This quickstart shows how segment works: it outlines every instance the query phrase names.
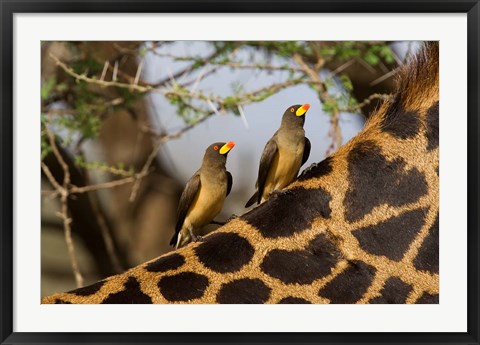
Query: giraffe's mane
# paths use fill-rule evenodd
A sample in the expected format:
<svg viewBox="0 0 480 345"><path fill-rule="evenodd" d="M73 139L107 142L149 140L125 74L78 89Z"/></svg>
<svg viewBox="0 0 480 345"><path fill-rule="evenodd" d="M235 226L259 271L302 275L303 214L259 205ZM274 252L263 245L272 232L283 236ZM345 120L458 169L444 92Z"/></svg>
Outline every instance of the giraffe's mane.
<svg viewBox="0 0 480 345"><path fill-rule="evenodd" d="M439 89L439 46L438 42L426 42L417 54L412 54L408 57L408 61L403 65L399 69L396 85L396 101L401 102L406 109L411 110L417 110L426 109L431 106L431 99L438 99Z"/></svg>
<svg viewBox="0 0 480 345"><path fill-rule="evenodd" d="M382 128L389 124L400 126L406 123L409 119L405 116L398 118L399 113L403 115L405 112L414 113L416 117L423 117L426 111L432 107L439 99L439 46L438 42L426 42L421 46L416 54L410 54L407 58L405 64L399 66L395 78L395 91L393 95L379 106L379 108L374 110L366 124L364 131L367 131L371 127L377 127Z"/></svg>

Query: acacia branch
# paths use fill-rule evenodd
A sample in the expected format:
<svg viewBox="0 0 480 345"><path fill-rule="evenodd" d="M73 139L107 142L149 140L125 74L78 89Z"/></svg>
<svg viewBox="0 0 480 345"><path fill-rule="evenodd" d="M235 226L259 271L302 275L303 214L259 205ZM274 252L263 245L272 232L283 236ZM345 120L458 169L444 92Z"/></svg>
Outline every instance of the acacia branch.
<svg viewBox="0 0 480 345"><path fill-rule="evenodd" d="M370 104L373 100L380 99L387 100L391 98L393 96L390 94L384 94L374 93L376 94L371 94L369 97L365 98L362 102L350 107L342 108L341 111L356 112L360 112L362 108Z"/></svg>
<svg viewBox="0 0 480 345"><path fill-rule="evenodd" d="M69 196L70 176L70 172L67 164L58 150L53 133L45 125L45 133L48 138L53 152L64 173L62 186L57 182L48 168L42 161L41 165L42 169L49 180L60 196L61 207L61 211L56 214L63 220L64 235L71 263L72 269L75 279L77 287L82 287L84 282L82 274L80 272L79 267L75 253L74 243L73 243L71 227L71 219L69 216L68 206L67 204Z"/></svg>
<svg viewBox="0 0 480 345"><path fill-rule="evenodd" d="M41 166L42 170L49 181L51 183L55 190L53 191L44 191L53 194L60 194L63 192L63 188L56 180L48 167L44 162L41 162Z"/></svg>
<svg viewBox="0 0 480 345"><path fill-rule="evenodd" d="M73 69L69 67L52 54L49 55L61 69L66 73L74 78L78 81L79 80L85 81L85 82L98 85L104 87L110 87L114 86L115 87L124 88L143 93L150 91L154 88L149 85L144 85L146 86L132 84L128 84L115 81L108 81L89 77L85 74L80 74L76 73Z"/></svg>
<svg viewBox="0 0 480 345"><path fill-rule="evenodd" d="M70 194L79 194L87 192L105 189L109 189L112 188L131 183L132 183L137 179L133 176L121 179L103 183L95 184L79 187L75 186L71 186L69 190Z"/></svg>
<svg viewBox="0 0 480 345"><path fill-rule="evenodd" d="M193 92L185 88L181 85L174 86L174 89L159 89L151 85L143 85L135 84L135 78L133 78L132 83L125 83L114 81L108 81L90 77L85 74L79 74L56 57L51 54L51 56L59 67L60 67L68 74L77 80L79 80L104 87L118 87L142 93L153 92L162 94L168 98L176 97L189 98L205 101L211 101L215 102L223 107L227 106L223 98L212 95L207 95L200 91ZM285 88L303 83L317 83L316 79L310 81L303 78L298 78L294 79L290 79L282 83L274 84L270 86L264 87L246 94L238 96L239 100L235 105L244 105L265 99L265 94L273 94ZM168 79L171 81L173 76Z"/></svg>
<svg viewBox="0 0 480 345"><path fill-rule="evenodd" d="M150 48L149 51L153 53L154 55L162 57L169 57L177 60L178 61L191 61L197 63L199 67L204 66L212 62L211 61L215 58L224 52L221 50L217 50L206 57L202 58L196 58L190 57L182 60L179 56L178 58L173 55L169 54L165 54L159 53L155 50L157 47L154 48ZM157 87L162 86L170 82L171 78L177 78L190 72L195 69L192 64L170 76L159 81L151 85ZM232 56L236 53L236 49L229 55Z"/></svg>
<svg viewBox="0 0 480 345"><path fill-rule="evenodd" d="M293 58L297 63L306 75L315 83L314 87L316 90L320 100L323 103L332 102L336 102L332 95L329 94L327 89L325 85L321 79L318 72L322 65L320 62L315 65L315 69L310 67L303 59L299 54L295 54ZM341 130L339 126L339 120L340 110L335 107L332 111L330 119L331 127L329 131L329 135L332 139L331 144L327 150L325 157L331 154L335 148L335 146L340 147L342 140Z"/></svg>
<svg viewBox="0 0 480 345"><path fill-rule="evenodd" d="M182 61L195 62L201 65L206 65L208 64L220 67L229 67L237 69L256 69L274 71L283 71L298 72L302 72L302 70L298 68L290 66L275 66L270 64L252 63L247 63L228 61L229 60L221 61L215 61L214 59L217 55L213 54L209 57L202 59L197 58L199 57L184 56L180 56L172 54L166 54L156 53L155 55L163 57L167 57L177 61Z"/></svg>

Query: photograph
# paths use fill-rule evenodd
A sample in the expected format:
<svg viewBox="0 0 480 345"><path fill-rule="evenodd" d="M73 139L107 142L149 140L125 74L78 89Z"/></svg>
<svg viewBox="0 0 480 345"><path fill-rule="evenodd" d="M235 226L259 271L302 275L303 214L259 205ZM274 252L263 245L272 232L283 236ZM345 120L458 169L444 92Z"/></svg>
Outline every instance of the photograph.
<svg viewBox="0 0 480 345"><path fill-rule="evenodd" d="M439 189L441 176L439 137L440 87L439 53L443 42L428 40L375 41L371 40L314 41L270 40L246 41L179 40L163 41L45 41L41 41L40 105L41 196L32 191L32 198L41 198L41 287L39 304L439 304L442 300L439 269Z"/></svg>

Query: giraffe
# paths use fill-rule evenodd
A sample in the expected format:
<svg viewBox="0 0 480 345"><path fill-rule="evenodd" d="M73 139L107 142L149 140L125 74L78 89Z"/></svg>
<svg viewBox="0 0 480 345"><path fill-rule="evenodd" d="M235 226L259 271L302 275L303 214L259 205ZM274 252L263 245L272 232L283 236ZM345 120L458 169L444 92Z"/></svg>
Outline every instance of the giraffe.
<svg viewBox="0 0 480 345"><path fill-rule="evenodd" d="M82 288L45 297L41 303L212 303L439 303L439 132L439 107L438 42L427 42L418 54L400 69L395 93L374 112L360 133L328 158L308 168L284 190L275 192L269 200L243 215L234 218L212 233L185 247L166 254L119 274Z"/></svg>

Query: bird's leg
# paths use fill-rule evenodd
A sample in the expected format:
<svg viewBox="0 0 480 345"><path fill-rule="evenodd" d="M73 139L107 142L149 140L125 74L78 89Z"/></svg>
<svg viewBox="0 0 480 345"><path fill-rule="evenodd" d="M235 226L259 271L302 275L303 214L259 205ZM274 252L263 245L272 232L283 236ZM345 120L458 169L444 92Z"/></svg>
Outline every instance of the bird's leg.
<svg viewBox="0 0 480 345"><path fill-rule="evenodd" d="M196 237L193 233L193 230L190 226L188 229L190 235L193 241L194 240L195 242Z"/></svg>
<svg viewBox="0 0 480 345"><path fill-rule="evenodd" d="M189 226L188 230L192 239L193 243L194 242L200 241L202 237L198 235L193 234L192 228L190 227Z"/></svg>

